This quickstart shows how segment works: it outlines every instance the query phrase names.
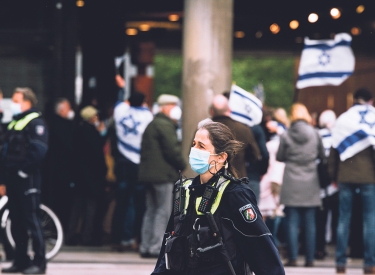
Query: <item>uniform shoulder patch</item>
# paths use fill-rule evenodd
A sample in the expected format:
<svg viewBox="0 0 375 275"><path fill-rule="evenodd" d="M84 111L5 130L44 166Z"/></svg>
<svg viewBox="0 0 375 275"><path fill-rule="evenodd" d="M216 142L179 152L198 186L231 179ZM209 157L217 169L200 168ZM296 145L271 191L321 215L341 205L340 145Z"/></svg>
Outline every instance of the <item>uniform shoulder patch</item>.
<svg viewBox="0 0 375 275"><path fill-rule="evenodd" d="M254 222L257 218L257 214L252 204L248 204L240 208L239 209L240 212L245 221L249 223Z"/></svg>
<svg viewBox="0 0 375 275"><path fill-rule="evenodd" d="M45 127L42 125L39 125L35 126L35 128L36 134L41 136L43 135L45 131Z"/></svg>

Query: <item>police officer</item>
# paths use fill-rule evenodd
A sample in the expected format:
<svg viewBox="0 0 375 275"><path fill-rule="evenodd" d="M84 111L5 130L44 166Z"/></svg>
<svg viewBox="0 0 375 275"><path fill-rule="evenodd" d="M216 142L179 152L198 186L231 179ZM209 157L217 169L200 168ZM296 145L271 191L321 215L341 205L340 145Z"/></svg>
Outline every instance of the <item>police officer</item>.
<svg viewBox="0 0 375 275"><path fill-rule="evenodd" d="M163 244L155 269L152 274L217 275L244 275L253 272L257 275L284 275L285 272L272 236L264 222L256 203L256 199L254 194L247 184L248 178L238 179L232 165L233 158L243 145L236 140L228 127L223 124L207 120L200 124L194 138L189 157L190 167L199 175L193 179L181 180L176 182L174 208L167 229Z"/></svg>
<svg viewBox="0 0 375 275"><path fill-rule="evenodd" d="M44 274L46 269L45 250L45 246L39 213L41 185L40 165L47 151L47 132L43 121L40 114L34 108L37 103L36 96L30 88L16 88L14 91L10 108L13 114L13 119L8 126L8 129L5 135L5 140L1 155L1 183L5 184L9 202L10 218L12 222L12 234L16 244L15 253L15 258L13 264L10 268L2 269L2 273ZM28 244L28 230L31 234L34 256L32 262L27 252Z"/></svg>

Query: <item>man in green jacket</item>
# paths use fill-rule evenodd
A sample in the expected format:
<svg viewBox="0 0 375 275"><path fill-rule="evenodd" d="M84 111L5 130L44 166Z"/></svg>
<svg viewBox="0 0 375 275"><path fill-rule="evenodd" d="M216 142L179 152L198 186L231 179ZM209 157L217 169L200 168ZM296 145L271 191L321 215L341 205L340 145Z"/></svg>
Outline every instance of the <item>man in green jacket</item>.
<svg viewBox="0 0 375 275"><path fill-rule="evenodd" d="M185 170L186 164L183 158L181 148L177 138L176 130L178 121L181 117L181 110L178 105L179 101L178 97L171 95L164 94L159 96L157 102L159 106L159 112L151 123L147 127L143 135L141 147L141 157L138 177L140 182L144 182L146 189L146 213L145 211L142 227L142 241L140 247L140 253L142 257L158 257L162 242L163 236L172 208L172 199L173 184L178 178L178 170Z"/></svg>

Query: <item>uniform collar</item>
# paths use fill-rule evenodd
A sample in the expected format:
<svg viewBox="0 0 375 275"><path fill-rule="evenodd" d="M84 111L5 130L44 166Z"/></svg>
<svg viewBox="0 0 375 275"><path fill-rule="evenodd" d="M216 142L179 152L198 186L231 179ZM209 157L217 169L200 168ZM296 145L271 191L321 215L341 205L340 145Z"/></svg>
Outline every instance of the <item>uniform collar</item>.
<svg viewBox="0 0 375 275"><path fill-rule="evenodd" d="M23 118L29 114L32 113L36 112L38 111L34 108L30 108L32 109L27 110L22 113L18 114L14 116L13 115L13 120L17 121Z"/></svg>

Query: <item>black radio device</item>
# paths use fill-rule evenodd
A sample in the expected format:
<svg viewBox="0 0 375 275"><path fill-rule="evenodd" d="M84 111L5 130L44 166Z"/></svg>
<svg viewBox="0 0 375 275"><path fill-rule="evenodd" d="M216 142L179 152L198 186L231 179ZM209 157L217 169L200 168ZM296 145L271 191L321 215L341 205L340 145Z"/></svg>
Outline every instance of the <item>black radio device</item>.
<svg viewBox="0 0 375 275"><path fill-rule="evenodd" d="M180 176L179 180L175 183L174 190L174 210L173 208L174 215L181 214L186 214L182 212L186 211L185 210L186 192L186 190L183 184L181 172L180 170Z"/></svg>
<svg viewBox="0 0 375 275"><path fill-rule="evenodd" d="M198 208L198 211L202 213L210 212L212 206L214 202L219 191L215 186L206 185L201 201Z"/></svg>

